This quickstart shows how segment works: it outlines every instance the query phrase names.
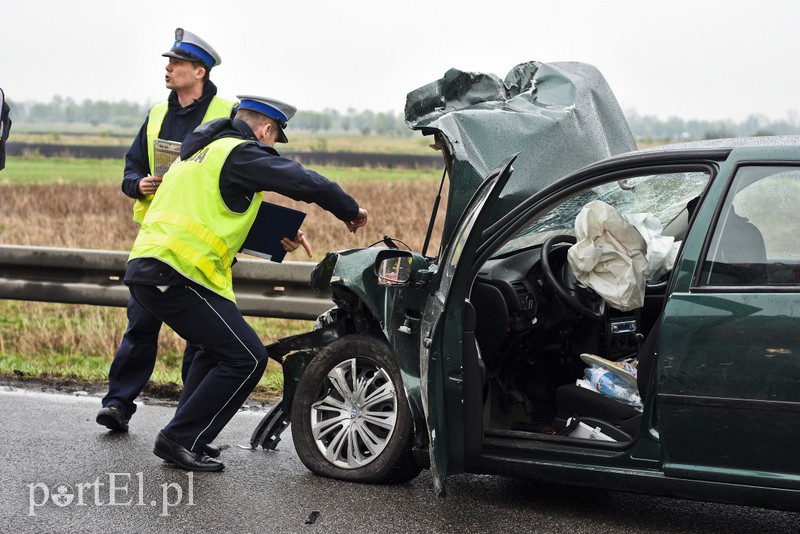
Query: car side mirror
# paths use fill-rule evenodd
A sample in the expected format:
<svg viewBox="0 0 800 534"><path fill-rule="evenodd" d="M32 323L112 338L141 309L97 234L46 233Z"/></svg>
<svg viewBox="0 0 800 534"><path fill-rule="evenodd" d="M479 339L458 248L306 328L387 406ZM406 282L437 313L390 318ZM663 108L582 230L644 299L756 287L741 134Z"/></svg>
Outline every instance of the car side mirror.
<svg viewBox="0 0 800 534"><path fill-rule="evenodd" d="M388 249L378 253L374 266L374 272L378 280L378 285L389 286L400 286L407 285L411 279L411 272L412 256L410 252L393 249Z"/></svg>

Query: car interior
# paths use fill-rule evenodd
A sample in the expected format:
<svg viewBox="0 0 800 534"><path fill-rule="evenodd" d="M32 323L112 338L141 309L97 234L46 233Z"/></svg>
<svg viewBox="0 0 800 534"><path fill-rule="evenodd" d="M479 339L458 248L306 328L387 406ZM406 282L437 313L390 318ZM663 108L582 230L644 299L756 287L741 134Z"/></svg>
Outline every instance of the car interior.
<svg viewBox="0 0 800 534"><path fill-rule="evenodd" d="M542 224L536 226L535 238L502 247L480 268L466 305L474 309L476 342L482 366L484 435L548 440L605 447L619 447L634 441L641 427L642 403L628 403L576 384L584 375L587 365L580 355L589 353L614 362L632 362L637 368L635 387L642 402L646 399L655 360L658 319L665 302L665 292L671 271L647 282L643 306L629 311L620 311L608 305L591 289L578 284L567 261L567 251L576 239L568 224L557 230ZM704 176L693 188L687 188L678 207L669 214L662 234L680 242L688 231L692 214L707 180ZM589 435L576 431L579 424L594 431ZM578 195L566 204L593 197Z"/></svg>
<svg viewBox="0 0 800 534"><path fill-rule="evenodd" d="M553 290L546 284L541 265L540 249L533 249L521 254L489 261L473 286L470 301L476 312L475 335L485 369L484 394L484 431L505 430L568 436L567 420L573 418L595 427L599 426L617 441L630 441L637 434L641 412L633 406L576 385L576 379L583 377L587 365L579 356L584 353L597 354L611 361L634 359L640 361L637 376L639 394L644 398L647 387L647 370L651 364L655 335L650 335L664 302L664 285L654 286L646 296L644 307L630 312L620 312L606 305L601 318L589 317L575 312L560 300ZM566 265L566 246L555 249L562 265ZM532 265L526 272L522 265Z"/></svg>

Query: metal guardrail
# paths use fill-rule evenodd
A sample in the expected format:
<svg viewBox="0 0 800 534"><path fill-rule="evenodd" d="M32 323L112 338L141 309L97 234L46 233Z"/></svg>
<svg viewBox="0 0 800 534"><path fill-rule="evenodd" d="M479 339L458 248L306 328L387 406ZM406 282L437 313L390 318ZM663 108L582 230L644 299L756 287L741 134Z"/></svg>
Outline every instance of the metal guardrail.
<svg viewBox="0 0 800 534"><path fill-rule="evenodd" d="M129 298L129 291L122 281L129 252L6 245L0 245L0 298L5 299L125 307ZM263 260L239 259L234 267L234 288L238 306L244 315L266 317L313 320L333 305L330 294L317 292L310 288L309 282L314 263L302 262L273 263Z"/></svg>

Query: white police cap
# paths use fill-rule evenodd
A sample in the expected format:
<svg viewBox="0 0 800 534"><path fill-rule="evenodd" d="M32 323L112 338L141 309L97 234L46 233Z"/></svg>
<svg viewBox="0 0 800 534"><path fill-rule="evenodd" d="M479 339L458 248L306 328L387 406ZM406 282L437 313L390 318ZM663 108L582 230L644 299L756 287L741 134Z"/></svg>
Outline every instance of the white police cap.
<svg viewBox="0 0 800 534"><path fill-rule="evenodd" d="M176 28L175 33L175 41L171 50L161 55L165 57L172 57L188 61L197 61L201 63L209 69L213 67L221 64L221 57L207 42L192 32L187 31L182 28Z"/></svg>
<svg viewBox="0 0 800 534"><path fill-rule="evenodd" d="M239 109L248 109L265 115L275 120L280 125L280 133L277 142L285 143L289 141L284 132L288 122L295 114L297 110L294 106L275 99L257 96L243 95L236 95L239 100Z"/></svg>

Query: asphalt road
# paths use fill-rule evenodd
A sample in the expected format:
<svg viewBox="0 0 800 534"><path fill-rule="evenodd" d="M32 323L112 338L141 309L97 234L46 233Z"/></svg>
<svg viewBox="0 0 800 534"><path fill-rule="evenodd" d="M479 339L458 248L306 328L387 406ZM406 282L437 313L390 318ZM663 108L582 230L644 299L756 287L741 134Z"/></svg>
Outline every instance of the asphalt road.
<svg viewBox="0 0 800 534"><path fill-rule="evenodd" d="M151 453L155 436L172 415L172 406L141 405L127 434L109 434L93 420L100 403L97 397L52 394L0 387L0 532L161 532L380 533L623 532L800 532L800 514L737 506L722 505L565 486L493 476L461 475L448 478L449 497L436 499L427 470L410 483L393 486L377 486L343 483L311 475L298 459L288 429L277 451L242 449L263 413L242 410L218 437L226 470L221 473L188 473L167 466ZM314 510L320 512L314 523L305 523Z"/></svg>

